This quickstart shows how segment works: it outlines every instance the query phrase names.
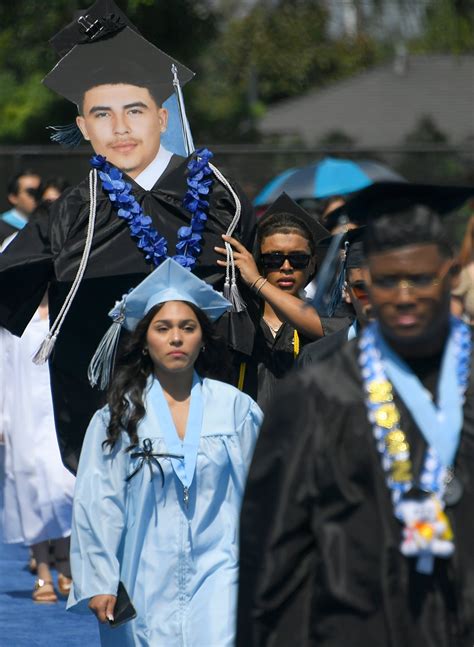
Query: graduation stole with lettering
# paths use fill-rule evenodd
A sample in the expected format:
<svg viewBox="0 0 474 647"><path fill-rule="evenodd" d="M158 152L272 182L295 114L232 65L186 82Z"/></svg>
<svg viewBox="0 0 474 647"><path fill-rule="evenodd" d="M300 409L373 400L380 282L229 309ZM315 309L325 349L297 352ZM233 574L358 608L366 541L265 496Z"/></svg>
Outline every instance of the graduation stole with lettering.
<svg viewBox="0 0 474 647"><path fill-rule="evenodd" d="M138 248L145 254L146 260L150 260L156 268L168 257L168 242L152 225L152 219L144 213L142 208L133 195L132 185L124 180L122 172L107 162L106 158L100 155L94 155L90 161L93 168L97 169L104 190L118 216L127 222L132 237L136 239ZM191 269L195 266L197 257L201 251L200 243L207 218L207 211L209 204L207 197L213 184L212 171L208 161L214 156L208 149L199 149L186 166L188 170L187 181L188 189L183 200L183 207L192 214L190 226L180 227L177 233L176 253L172 258L182 266Z"/></svg>
<svg viewBox="0 0 474 647"><path fill-rule="evenodd" d="M467 325L452 317L449 337L445 347L439 384L439 403L437 408L418 379L400 357L395 354L382 338L377 323L369 324L359 339L359 359L366 395L366 405L377 449L380 455L387 485L390 491L395 515L403 525L401 551L404 555L417 557L416 567L418 572L432 573L435 557L450 557L454 551L453 534L448 518L444 511L445 503L456 503L463 491L459 480L453 480L452 467L459 442L463 419L463 401L469 378L471 347L471 335ZM411 413L428 444L423 463L419 483L415 483L408 440L405 433L400 427L400 414L394 402L392 382Z"/></svg>

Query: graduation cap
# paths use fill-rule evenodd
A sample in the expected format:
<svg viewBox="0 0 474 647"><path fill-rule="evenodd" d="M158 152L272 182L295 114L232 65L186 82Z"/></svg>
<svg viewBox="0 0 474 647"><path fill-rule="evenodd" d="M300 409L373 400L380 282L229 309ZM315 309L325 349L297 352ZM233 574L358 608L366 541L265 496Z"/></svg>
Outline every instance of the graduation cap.
<svg viewBox="0 0 474 647"><path fill-rule="evenodd" d="M437 185L401 182L387 182L374 184L358 192L346 203L328 214L326 223L332 228L337 226L341 218L345 218L353 223L364 224L382 215L404 211L416 205L423 205L443 216L460 207L470 198L474 196L474 187L464 186Z"/></svg>
<svg viewBox="0 0 474 647"><path fill-rule="evenodd" d="M194 148L185 112L181 89L194 76L193 72L146 40L112 0L98 0L91 7L77 14L74 20L49 41L61 58L42 81L46 86L77 105L81 105L84 94L90 88L105 84L128 84L148 88L158 104L162 104L175 93L182 124L182 135L186 141L185 153L190 154ZM53 140L72 147L82 140L76 124L64 127L54 127Z"/></svg>
<svg viewBox="0 0 474 647"><path fill-rule="evenodd" d="M365 257L363 243L367 227L362 226L327 237L319 242L318 247L326 252L323 262L315 279L316 287L315 294L310 303L315 308L320 316L332 317L341 301L343 289L346 278L347 269L360 268L365 265Z"/></svg>
<svg viewBox="0 0 474 647"><path fill-rule="evenodd" d="M99 85L124 83L148 88L159 105L173 94L173 66L175 66L181 86L193 78L194 73L186 67L150 43L138 33L126 26L111 37L76 45L62 58L43 80L45 85L67 99L78 105L81 104L84 93L89 89Z"/></svg>
<svg viewBox="0 0 474 647"><path fill-rule="evenodd" d="M122 298L108 314L112 318L113 323L102 339L89 365L88 377L92 387L99 383L101 389L107 388L116 352L121 328L133 331L140 322L154 306L171 301L183 301L194 305L204 312L211 321L215 321L226 311L231 308L231 303L208 284L184 268L172 259L168 258L138 285Z"/></svg>
<svg viewBox="0 0 474 647"><path fill-rule="evenodd" d="M365 257L363 249L363 242L367 228L366 224L362 226L346 230L339 239L339 249L345 254L345 263L346 269L359 268L365 264ZM323 239L318 242L318 247L323 250L328 250L331 244L338 234L335 234Z"/></svg>
<svg viewBox="0 0 474 647"><path fill-rule="evenodd" d="M329 232L319 221L316 216L312 216L292 199L287 193L283 192L268 208L261 217L258 222L258 227L261 228L267 221L270 217L276 214L290 214L302 222L312 235L316 246L319 241L329 236Z"/></svg>

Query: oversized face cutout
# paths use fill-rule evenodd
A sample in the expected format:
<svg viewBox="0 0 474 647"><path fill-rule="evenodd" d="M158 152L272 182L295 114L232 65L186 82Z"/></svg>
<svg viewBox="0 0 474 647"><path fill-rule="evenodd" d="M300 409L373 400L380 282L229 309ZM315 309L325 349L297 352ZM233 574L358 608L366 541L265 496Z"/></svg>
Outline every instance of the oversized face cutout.
<svg viewBox="0 0 474 647"><path fill-rule="evenodd" d="M77 117L77 124L86 140L90 141L95 153L105 156L110 163L123 171L133 178L137 177L155 158L159 150L161 133L167 128L167 111L156 104L148 89L132 85L122 84L99 85L88 90L84 96L82 116Z"/></svg>

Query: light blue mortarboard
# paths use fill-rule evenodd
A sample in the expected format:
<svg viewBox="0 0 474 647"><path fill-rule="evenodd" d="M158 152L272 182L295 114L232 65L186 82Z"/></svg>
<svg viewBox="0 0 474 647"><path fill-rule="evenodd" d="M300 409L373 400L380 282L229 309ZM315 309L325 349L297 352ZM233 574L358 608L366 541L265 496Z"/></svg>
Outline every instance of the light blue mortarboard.
<svg viewBox="0 0 474 647"><path fill-rule="evenodd" d="M99 385L102 390L108 386L110 376L122 326L132 332L141 320L155 305L171 301L182 301L190 303L202 310L212 322L217 320L223 313L231 308L231 303L208 284L196 276L169 257L138 285L122 298L109 313L113 323L102 339L89 365L88 374L89 380L92 386Z"/></svg>

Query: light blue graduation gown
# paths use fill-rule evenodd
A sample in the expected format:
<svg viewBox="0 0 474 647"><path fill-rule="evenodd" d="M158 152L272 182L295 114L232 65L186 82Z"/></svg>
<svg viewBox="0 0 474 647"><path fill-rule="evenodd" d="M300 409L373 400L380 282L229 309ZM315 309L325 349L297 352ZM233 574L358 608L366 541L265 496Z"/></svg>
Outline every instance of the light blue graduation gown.
<svg viewBox="0 0 474 647"><path fill-rule="evenodd" d="M112 451L101 446L106 437L109 414L107 407L96 412L87 431L80 459L74 499L71 556L73 586L67 607L74 611L87 611L88 600L96 594L116 594L119 579L123 582L137 611L136 619L116 628L100 625L101 645L109 647L135 646L146 647L225 647L233 645L238 571L238 521L245 480L262 418L262 412L251 398L225 383L207 379L200 381L195 374L188 424L184 441L179 440L175 428L169 429L170 414L157 379L150 380L146 398L146 416L139 425L138 432L141 447L144 439L151 438L154 452L184 455L184 459L158 458L163 469L165 480L163 488L159 469L153 464L153 480L147 463L127 483L126 479L141 462L124 451L129 445L129 437L124 432ZM186 505L185 485L190 486Z"/></svg>

